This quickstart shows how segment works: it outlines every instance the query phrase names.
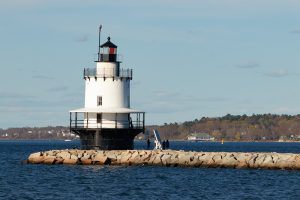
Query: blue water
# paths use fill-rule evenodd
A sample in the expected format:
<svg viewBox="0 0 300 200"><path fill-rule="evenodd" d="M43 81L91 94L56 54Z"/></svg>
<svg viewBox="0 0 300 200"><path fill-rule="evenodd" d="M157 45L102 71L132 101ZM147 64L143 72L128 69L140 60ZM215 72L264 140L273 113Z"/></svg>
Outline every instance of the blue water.
<svg viewBox="0 0 300 200"><path fill-rule="evenodd" d="M42 151L53 149L59 149L72 148L78 146L79 142L49 141L0 141L0 199L47 199L51 200L60 199L119 199L235 199L300 199L300 171L282 170L229 169L209 168L175 168L143 166L145 167L95 166L43 165L36 165L22 164L21 161L26 159L31 152ZM252 151L259 152L289 152L300 153L300 143L241 143L229 142L222 145L220 143L182 142L171 142L171 149L178 149L200 151L237 151L248 152ZM145 142L135 142L136 149L141 149L145 147Z"/></svg>

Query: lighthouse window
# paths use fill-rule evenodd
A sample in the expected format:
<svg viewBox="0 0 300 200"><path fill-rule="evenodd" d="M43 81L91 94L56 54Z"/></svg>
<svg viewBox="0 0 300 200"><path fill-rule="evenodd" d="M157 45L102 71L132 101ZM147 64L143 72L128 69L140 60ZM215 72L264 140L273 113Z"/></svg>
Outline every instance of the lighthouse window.
<svg viewBox="0 0 300 200"><path fill-rule="evenodd" d="M102 106L102 96L98 96L97 99L97 104L98 106Z"/></svg>

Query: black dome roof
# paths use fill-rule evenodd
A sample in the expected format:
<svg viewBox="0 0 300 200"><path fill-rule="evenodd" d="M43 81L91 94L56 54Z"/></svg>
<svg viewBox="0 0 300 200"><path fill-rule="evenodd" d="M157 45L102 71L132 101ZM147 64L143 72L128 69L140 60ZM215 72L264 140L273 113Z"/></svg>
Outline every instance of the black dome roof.
<svg viewBox="0 0 300 200"><path fill-rule="evenodd" d="M101 48L106 47L113 48L117 48L117 46L111 42L110 41L110 37L107 38L108 41L103 44L100 46Z"/></svg>

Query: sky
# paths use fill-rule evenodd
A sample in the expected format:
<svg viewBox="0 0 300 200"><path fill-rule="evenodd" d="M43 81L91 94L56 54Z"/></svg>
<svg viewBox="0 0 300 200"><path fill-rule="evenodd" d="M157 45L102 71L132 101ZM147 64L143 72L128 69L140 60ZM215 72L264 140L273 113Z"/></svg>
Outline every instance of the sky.
<svg viewBox="0 0 300 200"><path fill-rule="evenodd" d="M83 67L94 68L98 45L98 28L101 23L103 27L101 35L102 44L109 35L112 42L118 45L118 53L122 54L123 59L122 68L133 68L133 78L131 85L131 107L146 112L146 125L188 121L205 117L219 117L228 114L243 115L271 113L276 114L300 114L300 0L294 0L159 0L145 1L137 0L119 1L90 0L86 1L74 0L0 0L0 128L52 126L60 125L69 126L69 110L84 107L84 90Z"/></svg>

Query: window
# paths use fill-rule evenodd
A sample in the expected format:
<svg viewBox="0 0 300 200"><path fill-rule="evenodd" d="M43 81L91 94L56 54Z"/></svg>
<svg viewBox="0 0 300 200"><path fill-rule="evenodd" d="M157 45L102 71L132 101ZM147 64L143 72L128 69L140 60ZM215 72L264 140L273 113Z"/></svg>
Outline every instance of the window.
<svg viewBox="0 0 300 200"><path fill-rule="evenodd" d="M98 96L97 99L97 106L102 106L102 96Z"/></svg>
<svg viewBox="0 0 300 200"><path fill-rule="evenodd" d="M101 123L102 121L102 113L97 113L97 123Z"/></svg>

